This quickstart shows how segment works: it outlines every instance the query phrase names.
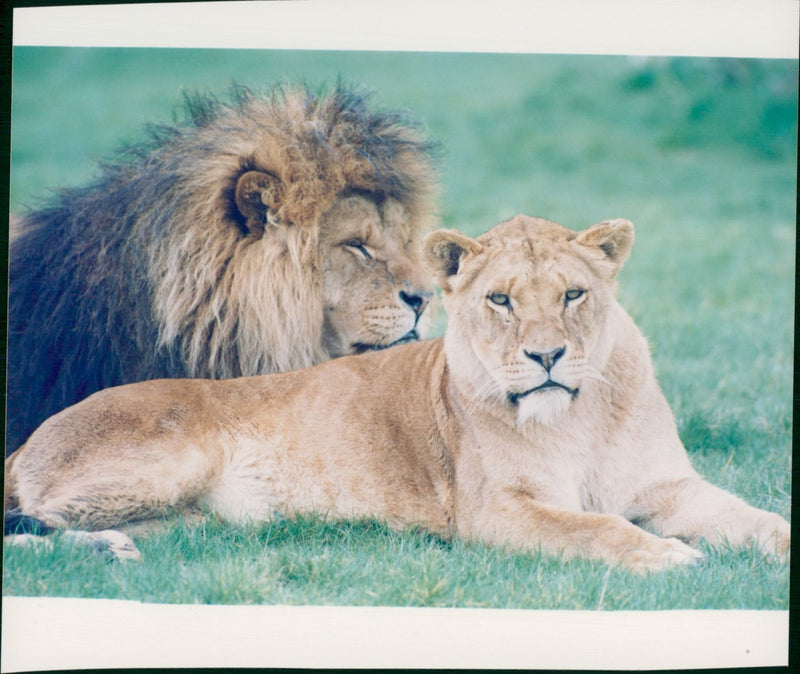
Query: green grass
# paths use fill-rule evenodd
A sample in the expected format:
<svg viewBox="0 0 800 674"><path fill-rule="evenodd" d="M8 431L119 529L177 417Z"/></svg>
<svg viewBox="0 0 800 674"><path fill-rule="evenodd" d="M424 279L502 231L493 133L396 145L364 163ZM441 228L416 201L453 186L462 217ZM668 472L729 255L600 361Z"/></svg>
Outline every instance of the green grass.
<svg viewBox="0 0 800 674"><path fill-rule="evenodd" d="M173 120L183 90L222 91L233 80L261 89L276 80L304 80L314 87L342 77L374 89L376 105L411 108L443 146L440 224L476 234L518 211L548 217L576 229L610 217L627 217L636 224L637 243L620 279L620 298L650 339L659 378L693 462L703 476L759 506L790 516L797 109L797 62L717 59L631 60L619 57L458 54L19 48L14 50L13 79L11 206L14 212L38 203L50 188L86 182L95 164L120 143L138 138L143 122ZM700 566L641 577L593 563L514 554L456 542L448 545L419 533L396 534L375 523L337 524L305 519L256 529L187 525L140 544L146 561L139 565L107 564L57 541L54 551L7 550L4 562L5 594L121 597L151 601L219 603L303 603L616 609L729 608L788 608L789 570L786 564L770 563L749 552L710 551Z"/></svg>
<svg viewBox="0 0 800 674"><path fill-rule="evenodd" d="M646 609L741 608L786 609L789 577L787 565L770 561L755 553L705 549L706 559L696 566L641 576L597 562L577 560L566 562L552 556L516 553L461 541L445 542L422 532L395 533L376 521L328 522L312 516L252 527L224 525L211 519L203 524L179 524L164 535L141 541L144 563L110 563L87 554L86 550L56 538L53 550L39 551L28 548L7 548L4 592L9 595L41 595L134 599L159 603L242 604L272 603L487 608L642 610Z"/></svg>

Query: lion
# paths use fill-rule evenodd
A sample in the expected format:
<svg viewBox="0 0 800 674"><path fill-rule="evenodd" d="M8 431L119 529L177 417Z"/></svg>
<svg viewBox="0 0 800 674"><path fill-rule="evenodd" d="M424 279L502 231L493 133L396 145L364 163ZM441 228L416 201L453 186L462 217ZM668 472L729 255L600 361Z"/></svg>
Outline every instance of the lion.
<svg viewBox="0 0 800 674"><path fill-rule="evenodd" d="M419 527L444 538L455 537L513 549L587 558L643 573L698 561L701 538L713 545L754 546L767 555L789 555L790 525L779 515L755 508L701 478L692 467L656 378L645 339L616 299L616 276L632 249L633 225L625 219L606 220L577 233L549 220L518 215L474 239L454 230L434 230L422 245L426 263L442 293L449 320L444 337L334 360L297 372L224 380L158 380L101 391L46 421L6 463L6 510L12 521L38 523L42 529L75 527L76 535L128 559L140 556L132 540L113 527L199 509L228 521L265 521L278 514L321 513L330 518L377 518L396 528Z"/></svg>
<svg viewBox="0 0 800 674"><path fill-rule="evenodd" d="M227 378L299 369L332 358L414 340L427 334L433 286L420 257L421 238L433 225L438 149L408 113L370 109L367 96L341 83L326 94L285 84L260 97L243 87L234 87L231 103L209 96L187 96L188 120L173 126L152 127L150 142L126 149L90 186L60 191L51 204L11 221L7 451L17 448L44 419L101 388L153 378Z"/></svg>

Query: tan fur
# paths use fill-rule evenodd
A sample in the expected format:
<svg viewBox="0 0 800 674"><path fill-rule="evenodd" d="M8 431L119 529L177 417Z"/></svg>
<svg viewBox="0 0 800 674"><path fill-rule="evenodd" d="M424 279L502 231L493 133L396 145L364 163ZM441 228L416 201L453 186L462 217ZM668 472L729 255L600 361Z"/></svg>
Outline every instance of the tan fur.
<svg viewBox="0 0 800 674"><path fill-rule="evenodd" d="M50 525L94 530L201 506L231 520L257 520L312 511L336 518L375 516L397 527L420 525L435 533L519 548L588 557L642 571L689 562L701 556L692 546L704 537L713 544L754 545L767 554L789 555L790 525L778 515L753 508L701 479L691 467L666 402L656 383L646 343L633 322L615 300L615 278L633 243L633 226L626 220L606 221L577 234L549 221L518 216L473 240L455 231L439 230L425 239L425 259L443 291L450 320L445 338L332 361L298 372L223 381L188 380L152 381L103 391L48 420L5 465L10 504Z"/></svg>

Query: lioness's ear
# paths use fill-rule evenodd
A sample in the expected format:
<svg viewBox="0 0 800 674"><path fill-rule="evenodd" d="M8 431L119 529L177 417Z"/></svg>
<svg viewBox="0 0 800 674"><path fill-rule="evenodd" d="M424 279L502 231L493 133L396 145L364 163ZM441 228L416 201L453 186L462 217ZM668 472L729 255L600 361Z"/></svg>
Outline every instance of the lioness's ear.
<svg viewBox="0 0 800 674"><path fill-rule="evenodd" d="M467 255L479 253L482 249L482 245L458 231L441 229L428 234L424 241L423 248L426 266L434 278L437 285L445 291L451 290L450 277L458 272L460 263Z"/></svg>
<svg viewBox="0 0 800 674"><path fill-rule="evenodd" d="M625 219L620 218L601 222L590 227L579 234L576 239L578 243L585 246L599 248L614 267L614 276L619 271L629 256L634 240L634 228L632 223Z"/></svg>
<svg viewBox="0 0 800 674"><path fill-rule="evenodd" d="M280 181L276 177L264 172L252 170L245 173L238 180L235 192L235 201L238 209L245 219L247 228L253 233L259 234L263 233L269 210L275 212L278 207L278 196Z"/></svg>

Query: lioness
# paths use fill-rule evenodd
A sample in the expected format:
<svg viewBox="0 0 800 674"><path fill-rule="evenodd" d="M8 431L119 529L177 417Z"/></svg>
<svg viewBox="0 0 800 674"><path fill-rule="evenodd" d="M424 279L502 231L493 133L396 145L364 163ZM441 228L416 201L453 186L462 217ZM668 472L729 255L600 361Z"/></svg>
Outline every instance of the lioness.
<svg viewBox="0 0 800 674"><path fill-rule="evenodd" d="M577 233L547 220L518 215L474 240L456 231L438 230L424 240L425 262L442 290L450 321L444 339L404 345L386 351L339 359L297 372L223 381L191 380L151 381L105 390L50 418L6 464L6 508L52 527L95 530L200 507L229 520L260 520L314 510L337 518L372 516L398 527L418 524L437 534L572 556L585 556L637 570L653 570L698 559L697 541L757 546L765 553L788 555L791 527L781 516L754 508L702 479L691 467L667 404L657 384L644 338L615 298L615 279L633 244L633 225L625 219L605 221ZM121 556L138 556L132 541L94 533Z"/></svg>

